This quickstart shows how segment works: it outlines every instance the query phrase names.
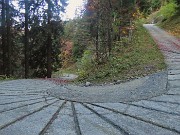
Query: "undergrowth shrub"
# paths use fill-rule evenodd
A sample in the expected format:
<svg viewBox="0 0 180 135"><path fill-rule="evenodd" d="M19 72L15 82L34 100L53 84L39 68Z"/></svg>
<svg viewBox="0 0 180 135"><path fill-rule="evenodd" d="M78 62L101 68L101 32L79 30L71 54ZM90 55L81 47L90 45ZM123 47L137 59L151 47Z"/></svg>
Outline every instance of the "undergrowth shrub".
<svg viewBox="0 0 180 135"><path fill-rule="evenodd" d="M165 18L163 19L166 19L176 14L178 6L176 2L174 0L170 0L172 1L166 4L167 5L162 6L159 12L159 15L161 15Z"/></svg>
<svg viewBox="0 0 180 135"><path fill-rule="evenodd" d="M100 64L96 64L96 63L93 59L93 51L87 50L84 52L82 58L77 62L79 74L78 80L81 82L87 81L99 83L100 82L114 81L123 79L124 80L131 78L133 78L139 76L143 76L147 74L153 73L159 70L165 69L165 65L163 56L159 50L153 39L150 36L148 32L142 25L143 21L139 21L135 23L136 28L134 32L133 33L132 42L129 44L125 45L121 42L114 42L113 45L112 52L106 63Z"/></svg>
<svg viewBox="0 0 180 135"><path fill-rule="evenodd" d="M92 70L94 64L92 63L94 63L92 58L93 54L92 51L88 50L85 50L81 59L78 60L78 65L77 63L78 67L78 71L79 79L82 80L88 77L88 73Z"/></svg>

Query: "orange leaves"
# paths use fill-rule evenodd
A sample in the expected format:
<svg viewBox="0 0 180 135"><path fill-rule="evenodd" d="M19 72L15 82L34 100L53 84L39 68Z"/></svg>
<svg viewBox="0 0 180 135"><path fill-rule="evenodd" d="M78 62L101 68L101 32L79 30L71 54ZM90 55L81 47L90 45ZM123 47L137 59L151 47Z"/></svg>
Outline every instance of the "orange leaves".
<svg viewBox="0 0 180 135"><path fill-rule="evenodd" d="M139 8L135 8L133 12L132 11L131 16L135 19L139 18L143 18L143 16L144 18L143 13L140 12Z"/></svg>
<svg viewBox="0 0 180 135"><path fill-rule="evenodd" d="M71 61L70 58L71 60L72 52L72 43L73 42L67 41L64 46L63 46L61 55L62 61L62 67L67 67Z"/></svg>

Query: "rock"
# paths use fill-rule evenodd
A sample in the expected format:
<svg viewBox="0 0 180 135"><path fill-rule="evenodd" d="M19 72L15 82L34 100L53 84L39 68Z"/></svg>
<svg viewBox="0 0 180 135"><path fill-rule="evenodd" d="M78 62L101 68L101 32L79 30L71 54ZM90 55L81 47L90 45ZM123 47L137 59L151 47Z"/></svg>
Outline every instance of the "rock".
<svg viewBox="0 0 180 135"><path fill-rule="evenodd" d="M119 84L123 81L120 80L116 80L118 81L115 83Z"/></svg>
<svg viewBox="0 0 180 135"><path fill-rule="evenodd" d="M86 86L91 86L92 84L90 82L86 82L85 86L88 87Z"/></svg>

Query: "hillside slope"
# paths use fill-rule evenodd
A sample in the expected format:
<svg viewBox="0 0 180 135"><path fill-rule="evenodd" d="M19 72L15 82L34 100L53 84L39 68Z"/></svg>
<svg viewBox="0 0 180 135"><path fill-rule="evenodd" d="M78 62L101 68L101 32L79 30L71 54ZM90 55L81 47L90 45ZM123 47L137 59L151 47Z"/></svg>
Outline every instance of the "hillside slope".
<svg viewBox="0 0 180 135"><path fill-rule="evenodd" d="M180 38L180 15L176 15L172 17L165 21L160 24L161 27L171 34Z"/></svg>
<svg viewBox="0 0 180 135"><path fill-rule="evenodd" d="M110 82L120 80L127 80L150 74L156 72L165 68L164 58L162 54L158 48L156 44L147 31L142 25L143 24L139 22L136 24L136 28L133 35L134 35L132 41L129 45L123 45L119 42L114 43L111 56L108 62L104 64L99 65L94 62L86 64L85 67L80 67L80 69L78 69L79 73L79 81L88 81L96 83L106 82ZM77 64L83 65L83 63L79 63ZM91 57L91 54L90 56L87 57ZM85 68L86 70L83 69Z"/></svg>

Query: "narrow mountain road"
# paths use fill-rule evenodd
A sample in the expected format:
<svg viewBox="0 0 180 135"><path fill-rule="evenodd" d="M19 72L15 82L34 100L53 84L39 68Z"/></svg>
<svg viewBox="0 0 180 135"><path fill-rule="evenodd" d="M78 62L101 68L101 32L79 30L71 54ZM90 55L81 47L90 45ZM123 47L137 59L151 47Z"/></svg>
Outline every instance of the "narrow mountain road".
<svg viewBox="0 0 180 135"><path fill-rule="evenodd" d="M174 38L176 37L171 36L166 32L156 26L155 26L151 24L148 24L143 26L148 29L153 37L154 39L157 43L160 49L163 53L165 57L168 68L168 90L172 91L175 90L178 92L175 94L180 94L180 39Z"/></svg>
<svg viewBox="0 0 180 135"><path fill-rule="evenodd" d="M176 39L157 27L156 26L147 24L148 25L144 25L149 31L155 40L165 56L168 67L168 72L159 73L123 84L109 86L95 87L84 87L62 84L47 80L42 80L34 79L6 81L0 83L0 135L179 135L180 133L180 42Z"/></svg>

